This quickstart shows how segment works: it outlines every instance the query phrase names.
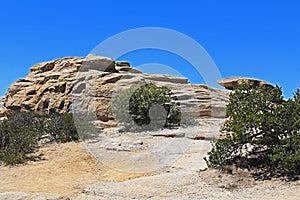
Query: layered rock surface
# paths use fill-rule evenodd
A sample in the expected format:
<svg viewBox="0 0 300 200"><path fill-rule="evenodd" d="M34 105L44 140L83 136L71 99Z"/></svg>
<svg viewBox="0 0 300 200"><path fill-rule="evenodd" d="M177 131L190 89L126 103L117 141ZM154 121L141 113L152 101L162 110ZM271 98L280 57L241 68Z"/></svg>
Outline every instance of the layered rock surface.
<svg viewBox="0 0 300 200"><path fill-rule="evenodd" d="M85 58L81 57L70 57L37 64L32 67L29 74L25 78L15 81L9 88L5 96L4 105L8 112L13 111L33 111L39 113L50 113L55 112L62 113L71 111L74 100L79 100L80 109L87 111L96 113L98 121L102 128L114 127L116 124L110 111L110 102L114 93L125 88L138 84L151 82L170 87L178 100L182 112L199 117L208 117L225 118L225 105L228 98L228 92L203 85L191 85L186 78L165 75L153 74L143 74L138 70L130 67L129 63L124 61L120 62L116 62L111 59L94 55L90 55Z"/></svg>
<svg viewBox="0 0 300 200"><path fill-rule="evenodd" d="M193 85L185 78L159 74L143 74L138 70L131 68L128 62L117 62L111 59L94 55L90 55L84 58L80 57L64 58L38 64L32 67L29 74L23 79L18 80L10 86L5 97L5 108L9 111L31 111L39 113L51 113L55 112L62 113L74 111L88 115L92 114L95 118L89 119L106 131L97 134L93 141L88 141L86 145L96 158L113 167L127 171L136 170L140 172L153 172L172 165L178 157L193 146L201 149L201 142L192 143L192 140L209 140L218 137L219 129L225 118L225 110L229 92L212 88L205 85ZM110 129L118 125L111 111L111 101L117 93L132 86L145 83L154 83L159 86L166 86L170 88L174 99L180 107L182 119L182 124L188 125L176 130L168 130L156 132L142 132L137 135L132 133L119 134L118 129ZM195 151L188 157L198 162L197 166L206 166L202 158L209 148L203 152ZM136 158L141 165L137 168ZM85 128L82 132L87 132Z"/></svg>
<svg viewBox="0 0 300 200"><path fill-rule="evenodd" d="M1 118L5 117L5 114L7 111L4 105L5 103L5 97L0 97L0 118Z"/></svg>
<svg viewBox="0 0 300 200"><path fill-rule="evenodd" d="M241 83L246 83L246 84L250 82L250 81L254 83L256 85L264 85L270 87L275 87L272 84L268 83L265 81L253 78L244 77L240 76L236 76L238 77L233 77L227 78L220 80L217 81L218 83L219 84L227 89L232 90L233 90L235 86L239 85Z"/></svg>
<svg viewBox="0 0 300 200"><path fill-rule="evenodd" d="M30 73L24 78L18 80L11 85L8 90L5 97L5 107L10 111L33 111L39 113L45 113L55 111L62 112L66 112L69 110L71 103L71 94L77 72L83 62L83 58L75 57L71 58L64 58L34 65L30 70Z"/></svg>

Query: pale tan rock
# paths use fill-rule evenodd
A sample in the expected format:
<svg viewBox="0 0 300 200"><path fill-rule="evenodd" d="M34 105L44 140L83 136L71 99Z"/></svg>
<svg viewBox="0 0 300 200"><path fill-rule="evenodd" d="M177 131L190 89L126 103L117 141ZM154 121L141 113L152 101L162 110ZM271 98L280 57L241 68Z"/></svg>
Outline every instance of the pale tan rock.
<svg viewBox="0 0 300 200"><path fill-rule="evenodd" d="M122 72L138 73L142 73L141 71L137 69L131 68L130 63L126 61L118 61L115 63L116 65L115 67L117 71Z"/></svg>
<svg viewBox="0 0 300 200"><path fill-rule="evenodd" d="M18 80L10 86L6 94L5 99L4 108L10 111L31 111L39 113L49 113L56 112L61 113L70 112L74 101L77 102L76 105L80 112L94 112L102 128L116 127L113 114L111 112L110 104L113 94L121 90L132 86L151 82L161 86L166 86L171 88L173 93L173 97L180 107L185 118L194 117L210 117L225 118L225 112L226 104L228 97L228 91L214 89L204 85L191 85L187 78L157 74L142 74L141 72L130 67L130 63L125 61L117 62L111 59L95 55L90 55L85 58L79 57L70 57L37 64L32 67L29 74L25 78Z"/></svg>
<svg viewBox="0 0 300 200"><path fill-rule="evenodd" d="M256 84L260 85L264 85L268 86L273 87L273 85L262 80L251 78L244 77L238 76L240 77L233 77L227 78L220 80L217 81L218 83L219 84L227 89L231 90L236 86L241 83L249 83L247 82L252 81Z"/></svg>
<svg viewBox="0 0 300 200"><path fill-rule="evenodd" d="M4 106L5 102L5 97L0 97L0 118L2 118L6 116L6 114L5 114L7 111L6 107Z"/></svg>
<svg viewBox="0 0 300 200"><path fill-rule="evenodd" d="M93 69L95 70L109 72L117 72L117 70L115 68L115 62L113 59L100 56L93 54L89 54L84 60L81 67L79 69L84 71L88 69L89 70Z"/></svg>
<svg viewBox="0 0 300 200"><path fill-rule="evenodd" d="M64 58L47 62L42 63L35 65L31 68L30 73L23 79L18 80L10 86L6 94L5 106L8 110L21 111L28 111L28 110L40 113L45 113L55 111L61 113L69 111L69 107L71 103L71 99L70 96L75 78L79 68L84 59L85 58L73 57L71 58Z"/></svg>

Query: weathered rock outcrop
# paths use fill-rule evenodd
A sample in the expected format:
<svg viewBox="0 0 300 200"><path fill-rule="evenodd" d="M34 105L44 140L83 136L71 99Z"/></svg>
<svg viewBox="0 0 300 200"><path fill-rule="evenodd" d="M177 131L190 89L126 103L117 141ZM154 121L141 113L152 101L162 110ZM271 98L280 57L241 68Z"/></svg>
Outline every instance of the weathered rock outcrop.
<svg viewBox="0 0 300 200"><path fill-rule="evenodd" d="M5 117L5 114L7 111L4 105L5 103L5 97L0 97L0 118L1 118Z"/></svg>
<svg viewBox="0 0 300 200"><path fill-rule="evenodd" d="M186 114L184 120L189 120L189 115L198 118L197 126L184 127L174 130L164 130L137 135L130 133L121 134L116 130L111 130L108 141L101 140L108 133L103 131L101 137L86 142L85 147L103 164L103 168L109 166L109 171L103 170L105 181L83 186L82 191L73 194L69 197L59 194L11 192L0 193L0 199L117 199L159 199L163 198L172 199L176 198L187 199L238 199L247 195L252 197L257 188L250 189L242 194L240 190L224 192L224 181L219 174L214 175L221 185L214 186L210 174L206 175L198 172L208 167L203 159L211 148L211 140L219 136L219 129L225 118L225 109L230 91L221 90L198 84L190 84L186 78L165 75L149 74L143 74L138 70L131 68L128 62L116 62L111 59L98 56L92 55L85 58L79 57L64 58L38 64L32 67L29 74L23 79L18 80L10 86L5 97L0 98L0 118L12 111L32 111L40 113L46 113L57 112L62 113L71 111L76 103L79 109L96 113L99 125L103 128L117 126L110 111L110 103L115 92L137 84L151 82L170 87L176 100L180 105L181 110ZM132 180L110 182L106 179L112 172L113 168L118 172L147 174L159 170L157 174ZM241 81L256 80L258 84L271 85L259 80L237 77L220 81L219 83L230 90ZM65 155L60 152L52 155L63 158L63 163L59 163L57 168L67 168ZM76 156L76 160L67 163L86 166L79 161L80 157ZM78 153L78 149L68 147L63 149L71 152L74 159L74 151ZM281 188L280 197L286 194L286 188ZM76 167L71 170L76 176L83 171L75 171ZM89 157L83 158L90 165ZM72 183L72 187L76 185L76 192L80 186ZM291 188L296 192L298 188L296 186ZM44 177L53 177L52 173ZM48 186L49 180L43 180ZM256 194L263 194L263 189ZM256 199L264 199L259 195ZM46 171L50 170L38 166ZM21 169L23 175L25 170ZM65 177L60 176L59 180ZM90 180L87 184L93 183ZM31 184L29 188L32 191Z"/></svg>
<svg viewBox="0 0 300 200"><path fill-rule="evenodd" d="M233 77L227 78L220 80L217 81L218 83L219 84L227 89L231 90L236 86L241 83L249 83L247 82L251 81L258 85L265 85L270 87L274 87L273 85L262 80L251 78L243 77L239 76L237 77Z"/></svg>
<svg viewBox="0 0 300 200"><path fill-rule="evenodd" d="M28 110L41 113L56 111L61 112L67 112L71 104L71 93L76 75L83 61L83 58L74 57L72 58L64 58L48 62L38 64L32 67L29 74L25 78L18 80L11 85L8 90L5 97L5 107L10 111L28 111Z"/></svg>
<svg viewBox="0 0 300 200"><path fill-rule="evenodd" d="M80 101L80 107L96 113L100 124L104 128L115 126L114 118L109 111L110 103L113 93L121 89L127 88L135 84L153 82L159 85L164 85L171 88L182 110L189 113L194 116L203 117L210 117L225 118L225 105L228 98L228 91L214 89L204 85L191 85L186 78L165 75L153 74L143 74L138 70L130 67L129 63L124 61L120 62L116 62L112 59L94 55L90 55L85 58L81 57L70 57L37 64L30 69L30 73L25 78L18 80L9 87L5 97L5 109L9 111L33 111L39 113L50 113L55 112L62 113L71 111L72 99L79 97Z"/></svg>

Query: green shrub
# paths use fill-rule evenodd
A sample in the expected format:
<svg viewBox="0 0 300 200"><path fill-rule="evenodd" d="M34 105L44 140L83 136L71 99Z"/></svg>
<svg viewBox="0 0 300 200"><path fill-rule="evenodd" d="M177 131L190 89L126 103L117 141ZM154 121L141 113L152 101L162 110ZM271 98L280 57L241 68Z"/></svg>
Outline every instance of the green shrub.
<svg viewBox="0 0 300 200"><path fill-rule="evenodd" d="M293 99L286 100L281 106L278 107L277 112L277 116L278 134L279 142L274 146L270 154L270 160L277 165L280 170L291 176L298 175L300 174L300 114L300 93L298 89L294 95Z"/></svg>
<svg viewBox="0 0 300 200"><path fill-rule="evenodd" d="M70 113L66 113L61 115L59 114L53 114L49 116L49 120L47 120L47 127L48 127L47 131L50 137L54 141L62 143L74 141L78 141L79 140L79 136L74 122L73 116L74 115Z"/></svg>
<svg viewBox="0 0 300 200"><path fill-rule="evenodd" d="M39 126L41 122L39 118L35 115L31 113L14 113L13 115L9 116L7 120L2 121L0 124L0 160L6 164L11 165L19 164L25 162L27 158L26 155L33 152L37 145L38 139L41 133Z"/></svg>
<svg viewBox="0 0 300 200"><path fill-rule="evenodd" d="M126 130L137 131L143 129L151 129L153 130L164 127L171 127L180 125L181 115L180 110L172 98L172 94L171 90L167 87L159 87L152 83L149 83L138 86L133 86L128 89L121 92L114 96L111 105L112 111L116 118L116 120L124 124ZM151 120L151 115L155 116Z"/></svg>
<svg viewBox="0 0 300 200"><path fill-rule="evenodd" d="M78 141L79 139L73 120L72 114L55 115L47 116L40 116L33 113L17 112L12 114L5 120L0 122L0 161L2 161L8 165L12 165L24 163L27 160L32 158L27 155L33 152L38 146L38 142L42 137L46 136L50 142L54 141L59 142L63 142Z"/></svg>
<svg viewBox="0 0 300 200"><path fill-rule="evenodd" d="M251 170L253 169L258 173L264 177L282 176L295 177L300 174L300 139L299 135L300 125L300 99L299 91L296 92L294 98L287 101L283 100L281 88L277 86L273 88L269 86L258 86L251 83L238 85L230 95L229 103L227 106L227 116L229 119L224 125L221 130L226 137L218 139L209 153L209 157L207 161L208 166L213 167L223 167L229 165L233 165Z"/></svg>

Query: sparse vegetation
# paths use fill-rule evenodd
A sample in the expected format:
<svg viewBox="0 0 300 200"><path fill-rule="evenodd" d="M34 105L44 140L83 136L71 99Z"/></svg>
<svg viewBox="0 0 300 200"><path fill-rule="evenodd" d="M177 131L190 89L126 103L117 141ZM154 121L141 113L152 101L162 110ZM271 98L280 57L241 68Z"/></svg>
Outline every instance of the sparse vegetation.
<svg viewBox="0 0 300 200"><path fill-rule="evenodd" d="M66 113L61 115L59 114L53 114L48 117L46 117L47 119L44 127L46 128L45 130L52 140L57 142L62 143L74 141L78 141L79 140L79 136L78 134L74 123L73 114L69 113Z"/></svg>
<svg viewBox="0 0 300 200"><path fill-rule="evenodd" d="M293 98L286 101L283 99L282 92L280 87L261 86L250 83L238 85L231 94L229 103L227 107L227 116L229 119L220 130L225 136L216 141L206 163L211 167L220 167L224 169L228 166L233 166L254 170L254 174L261 179L285 176L295 180L300 174L300 93L298 89Z"/></svg>
<svg viewBox="0 0 300 200"><path fill-rule="evenodd" d="M0 123L0 161L1 161L8 165L13 165L22 163L31 158L27 155L33 152L38 147L38 143L42 138L46 138L50 142L61 142L78 141L79 139L73 120L72 114L67 114L59 115L57 114L49 116L40 116L36 114L32 113L17 112L12 114L5 120Z"/></svg>

